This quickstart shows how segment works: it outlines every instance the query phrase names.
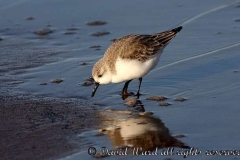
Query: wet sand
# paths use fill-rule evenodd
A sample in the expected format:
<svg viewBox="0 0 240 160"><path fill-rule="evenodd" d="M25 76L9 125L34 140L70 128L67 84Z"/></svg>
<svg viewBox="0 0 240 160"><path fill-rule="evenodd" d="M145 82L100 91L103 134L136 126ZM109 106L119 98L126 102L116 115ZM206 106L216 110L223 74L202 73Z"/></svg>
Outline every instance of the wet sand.
<svg viewBox="0 0 240 160"><path fill-rule="evenodd" d="M1 119L0 142L0 153L1 159L49 159L62 157L81 151L83 147L81 140L77 135L82 132L90 129L96 127L96 118L93 106L85 109L86 105L76 100L70 100L33 97L23 94L8 95L5 93L0 94L1 109L0 113Z"/></svg>
<svg viewBox="0 0 240 160"><path fill-rule="evenodd" d="M66 160L93 159L87 152L90 145L98 149L103 146L112 149L129 146L143 147L150 149L159 146L159 152L170 146L176 147L175 151L184 145L197 148L202 151L202 156L189 156L188 159L216 159L216 156L205 156L205 150L239 150L238 144L240 131L238 122L239 118L240 73L239 52L240 43L239 0L205 0L201 1L193 0L178 1L174 0L164 1L155 0L147 1L142 0L136 1L117 0L93 1L73 0L69 1L43 0L41 2L24 0L14 1L0 1L0 67L1 115L4 126L1 130L1 143L0 154L6 159L62 159ZM183 30L179 33L164 51L159 64L144 78L141 89L142 94L138 100L134 97L128 101L123 101L119 96L124 83L104 85L100 86L94 98L91 98L92 82L89 78L92 67L115 38L134 33L139 34L151 34L171 29L180 25L184 26ZM158 156L146 157L150 159L183 159L183 155L162 157ZM132 81L128 90L135 93L137 86L137 81ZM145 156L130 156L119 157L124 159L146 159ZM218 156L219 159L238 159L239 156ZM105 133L99 133L98 129L109 131ZM109 160L119 158L114 156L108 156Z"/></svg>
<svg viewBox="0 0 240 160"><path fill-rule="evenodd" d="M80 133L95 128L98 123L97 113L96 110L98 106L89 104L83 100L75 98L56 98L37 96L29 93L19 92L13 89L13 87L25 82L15 78L15 75L24 73L28 69L46 64L57 60L55 56L62 52L50 51L45 49L35 48L35 43L29 43L9 41L7 43L3 42L0 48L0 64L1 68L0 77L0 84L1 88L0 93L0 115L1 119L0 140L0 155L1 159L49 159L62 157L81 151L84 145L78 135Z"/></svg>

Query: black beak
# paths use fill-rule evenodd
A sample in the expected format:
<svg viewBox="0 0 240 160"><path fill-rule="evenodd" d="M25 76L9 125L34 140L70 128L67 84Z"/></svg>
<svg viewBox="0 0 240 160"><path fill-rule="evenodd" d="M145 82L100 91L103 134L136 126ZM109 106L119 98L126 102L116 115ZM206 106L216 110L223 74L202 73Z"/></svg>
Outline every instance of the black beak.
<svg viewBox="0 0 240 160"><path fill-rule="evenodd" d="M92 98L94 96L96 91L100 84L97 82L95 82L95 85L92 92Z"/></svg>

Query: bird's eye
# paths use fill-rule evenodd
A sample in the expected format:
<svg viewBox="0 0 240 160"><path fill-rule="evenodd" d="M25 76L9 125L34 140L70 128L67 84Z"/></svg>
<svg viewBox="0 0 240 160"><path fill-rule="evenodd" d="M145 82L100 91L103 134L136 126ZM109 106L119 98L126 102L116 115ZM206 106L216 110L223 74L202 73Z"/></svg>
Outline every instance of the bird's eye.
<svg viewBox="0 0 240 160"><path fill-rule="evenodd" d="M101 76L103 75L98 75L99 78L103 77Z"/></svg>

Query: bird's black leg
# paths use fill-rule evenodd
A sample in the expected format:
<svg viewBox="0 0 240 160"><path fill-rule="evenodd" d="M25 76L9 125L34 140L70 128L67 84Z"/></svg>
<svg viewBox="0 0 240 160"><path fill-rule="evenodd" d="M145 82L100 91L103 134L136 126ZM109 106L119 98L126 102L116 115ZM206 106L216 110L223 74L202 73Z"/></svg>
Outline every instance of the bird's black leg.
<svg viewBox="0 0 240 160"><path fill-rule="evenodd" d="M122 99L124 100L131 94L127 92L128 87L129 83L133 80L130 80L126 82L123 88L122 93Z"/></svg>
<svg viewBox="0 0 240 160"><path fill-rule="evenodd" d="M139 98L140 94L139 91L140 93L141 82L142 84L142 78L143 77L139 78L139 82L137 94L137 98Z"/></svg>
<svg viewBox="0 0 240 160"><path fill-rule="evenodd" d="M128 95L127 88L128 90L128 87L129 83L133 80L130 80L126 82L124 86L122 91L122 95Z"/></svg>

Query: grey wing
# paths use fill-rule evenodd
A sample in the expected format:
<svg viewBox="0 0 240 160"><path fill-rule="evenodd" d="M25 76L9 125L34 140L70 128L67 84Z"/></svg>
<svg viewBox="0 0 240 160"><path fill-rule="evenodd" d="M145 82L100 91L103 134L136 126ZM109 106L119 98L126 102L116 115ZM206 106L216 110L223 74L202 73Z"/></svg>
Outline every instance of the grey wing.
<svg viewBox="0 0 240 160"><path fill-rule="evenodd" d="M152 57L151 56L155 54L160 50L167 46L170 42L182 28L183 27L178 27L178 28L160 33L155 34L151 35L130 35L123 37L117 41L121 42L120 43L121 47L121 52L120 57L124 59L137 59L140 61L145 61Z"/></svg>

